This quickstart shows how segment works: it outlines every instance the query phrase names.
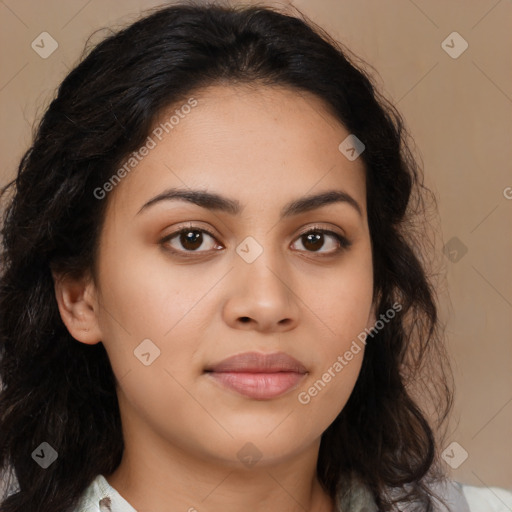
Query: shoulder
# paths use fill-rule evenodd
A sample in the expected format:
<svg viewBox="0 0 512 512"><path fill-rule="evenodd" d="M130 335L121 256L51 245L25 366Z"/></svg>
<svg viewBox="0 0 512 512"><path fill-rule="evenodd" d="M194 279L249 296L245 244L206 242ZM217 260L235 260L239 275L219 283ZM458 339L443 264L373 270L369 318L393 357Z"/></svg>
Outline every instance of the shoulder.
<svg viewBox="0 0 512 512"><path fill-rule="evenodd" d="M497 487L480 487L468 485L449 479L430 483L429 487L434 494L443 500L443 503L433 497L434 512L512 512L512 489L505 489ZM340 487L337 499L337 511L364 512L377 512L378 509L368 486L361 480L351 480L347 479L346 483ZM390 488L388 492L390 497L395 498L402 494L403 489ZM402 512L410 510L410 506L399 503L396 508Z"/></svg>
<svg viewBox="0 0 512 512"><path fill-rule="evenodd" d="M497 487L480 487L468 485L454 481L446 481L433 486L434 490L444 499L449 507L450 512L510 512L512 508L512 489L505 489ZM137 512L110 484L101 473L91 483L82 496L79 503L74 512ZM343 493L339 495L338 510L352 510L357 511L376 510L375 505L371 498L371 493L363 486L352 485ZM445 512L446 508L435 509Z"/></svg>
<svg viewBox="0 0 512 512"><path fill-rule="evenodd" d="M91 483L84 492L81 497L79 503L73 512L136 512L136 510L111 486L103 475L99 474Z"/></svg>
<svg viewBox="0 0 512 512"><path fill-rule="evenodd" d="M510 512L512 509L512 489L507 489L496 487L480 487L461 484L463 493L468 503L470 512Z"/></svg>
<svg viewBox="0 0 512 512"><path fill-rule="evenodd" d="M450 512L510 512L512 509L512 490L508 490L496 487L486 487L472 486L451 480L436 483L432 488L446 503ZM439 510L445 512L446 508L437 504Z"/></svg>

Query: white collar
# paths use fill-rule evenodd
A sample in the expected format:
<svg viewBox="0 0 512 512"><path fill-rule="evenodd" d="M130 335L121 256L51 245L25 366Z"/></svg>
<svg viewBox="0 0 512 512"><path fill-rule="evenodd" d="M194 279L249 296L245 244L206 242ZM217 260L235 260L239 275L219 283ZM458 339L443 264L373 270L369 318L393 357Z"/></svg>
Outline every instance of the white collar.
<svg viewBox="0 0 512 512"><path fill-rule="evenodd" d="M86 490L76 512L123 512L137 512L108 482L103 475L99 474ZM358 478L353 478L339 485L335 503L336 507L335 512L379 512L370 488ZM458 512L471 512L462 490L462 485L453 481L445 481L432 486L434 491L444 498ZM438 501L434 500L436 504L435 510L442 510ZM390 491L390 495L396 494Z"/></svg>

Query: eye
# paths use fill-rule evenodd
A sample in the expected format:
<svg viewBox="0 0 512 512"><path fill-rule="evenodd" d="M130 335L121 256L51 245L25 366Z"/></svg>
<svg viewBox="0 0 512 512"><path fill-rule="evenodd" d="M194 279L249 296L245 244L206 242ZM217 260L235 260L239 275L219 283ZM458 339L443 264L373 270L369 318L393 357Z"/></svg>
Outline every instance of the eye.
<svg viewBox="0 0 512 512"><path fill-rule="evenodd" d="M307 252L319 252L319 250L325 246L325 242L326 236L331 239L331 243L326 245L334 246L334 249L321 252L319 253L327 256L337 254L351 246L351 242L342 235L330 230L315 227L301 234L297 240L300 241Z"/></svg>
<svg viewBox="0 0 512 512"><path fill-rule="evenodd" d="M213 248L213 246L203 251L197 251L204 244L205 240L204 234L206 234L206 239L210 238L215 241L214 235L206 229L191 225L174 232L163 238L160 243L170 246L170 250L175 253L198 252L207 252ZM176 244L169 243L176 239Z"/></svg>
<svg viewBox="0 0 512 512"><path fill-rule="evenodd" d="M198 250L205 244L205 240L211 239L212 241L216 241L215 235L205 228L189 225L170 234L160 240L160 244L165 245L167 249L176 254L186 256L190 255L190 253L206 253L213 249L218 249L221 247L210 241L210 246L203 250ZM323 256L331 256L339 253L351 246L351 242L342 235L330 230L314 227L302 233L297 240L300 241L305 251L310 252L317 253ZM327 245L334 248L326 251L320 251L326 244L326 239L332 241Z"/></svg>

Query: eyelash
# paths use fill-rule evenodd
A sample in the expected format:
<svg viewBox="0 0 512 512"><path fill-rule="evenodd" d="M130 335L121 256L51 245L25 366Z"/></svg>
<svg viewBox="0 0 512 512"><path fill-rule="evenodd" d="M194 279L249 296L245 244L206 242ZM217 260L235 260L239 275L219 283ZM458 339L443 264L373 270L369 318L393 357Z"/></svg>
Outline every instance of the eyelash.
<svg viewBox="0 0 512 512"><path fill-rule="evenodd" d="M314 251L305 251L313 254L317 254L321 257L330 257L335 256L348 249L353 244L347 238L333 231L314 226L303 232L294 240L297 240L311 233L319 233L332 236L337 240L339 247L330 253L318 253ZM191 225L186 226L162 238L159 243L163 246L167 242L184 233L187 233L191 231L208 233L207 234L216 240L216 236L209 230L202 227ZM195 257L193 253L209 252L207 251L193 251L187 250L181 251L171 248L165 247L165 250L184 258Z"/></svg>

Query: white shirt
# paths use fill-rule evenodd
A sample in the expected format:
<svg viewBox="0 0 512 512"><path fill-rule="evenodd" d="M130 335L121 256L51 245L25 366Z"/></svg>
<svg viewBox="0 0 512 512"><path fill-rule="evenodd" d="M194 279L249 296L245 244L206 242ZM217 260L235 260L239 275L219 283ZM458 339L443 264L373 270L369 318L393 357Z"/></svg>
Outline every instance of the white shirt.
<svg viewBox="0 0 512 512"><path fill-rule="evenodd" d="M450 506L450 512L512 512L512 489L508 490L496 487L479 487L467 485L451 480L440 493ZM81 497L80 503L74 512L137 512L108 482L104 476L100 474L93 481ZM350 499L338 500L337 506L339 512L363 512L377 509L373 500L364 488L360 487L352 492ZM436 488L439 494L440 488ZM440 510L446 511L444 507Z"/></svg>

